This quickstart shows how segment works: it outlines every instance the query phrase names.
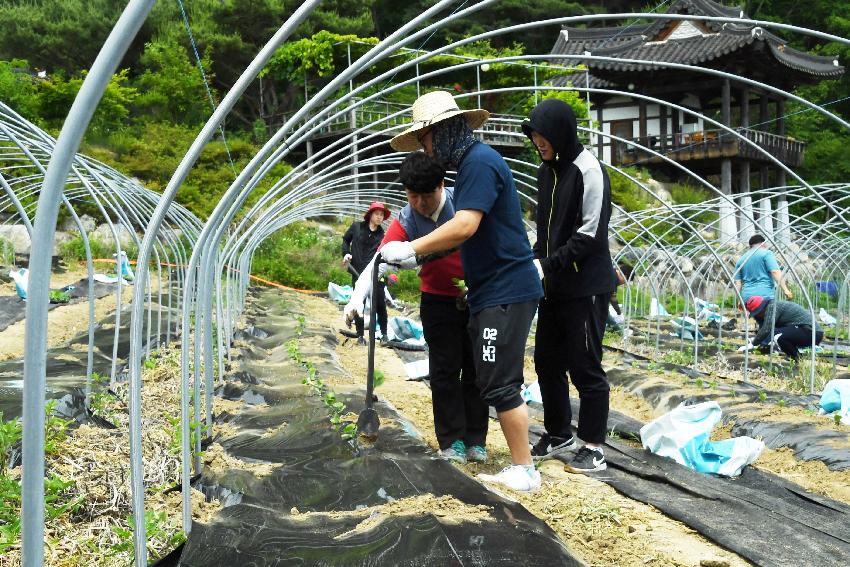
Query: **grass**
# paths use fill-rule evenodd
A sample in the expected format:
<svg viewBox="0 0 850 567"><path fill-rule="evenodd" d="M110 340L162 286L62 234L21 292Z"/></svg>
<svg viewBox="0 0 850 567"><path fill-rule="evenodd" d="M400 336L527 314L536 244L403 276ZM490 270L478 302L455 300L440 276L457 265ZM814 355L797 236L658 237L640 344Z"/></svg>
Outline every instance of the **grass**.
<svg viewBox="0 0 850 567"><path fill-rule="evenodd" d="M261 245L254 256L252 271L257 276L294 288L320 291L327 289L328 281L343 285L351 283L351 276L342 266L341 244L345 226L338 225L332 233L322 229L317 223L305 222L285 227L274 234ZM406 302L416 303L419 299L419 284L418 275L413 270L404 270L398 273L398 283L390 288L391 295Z"/></svg>
<svg viewBox="0 0 850 567"><path fill-rule="evenodd" d="M78 236L59 245L58 251L61 258L67 263L83 262L86 258L85 251L85 247L81 237ZM90 238L89 242L92 258L96 259L101 258L111 258L116 251L115 244L99 240L100 239ZM122 245L122 251L126 252L129 258L134 258L138 256L138 250L135 244Z"/></svg>

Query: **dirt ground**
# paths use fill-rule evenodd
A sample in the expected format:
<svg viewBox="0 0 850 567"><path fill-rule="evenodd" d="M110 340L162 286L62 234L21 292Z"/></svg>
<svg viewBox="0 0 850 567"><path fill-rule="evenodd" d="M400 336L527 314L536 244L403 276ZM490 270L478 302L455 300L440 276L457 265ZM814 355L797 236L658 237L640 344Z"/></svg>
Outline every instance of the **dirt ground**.
<svg viewBox="0 0 850 567"><path fill-rule="evenodd" d="M589 476L567 473L559 461L546 461L540 467L544 487L531 494L503 490L502 495L519 502L553 528L560 538L590 566L666 566L749 565L744 559L716 545L684 525L666 516L654 508L621 495L608 485ZM376 393L411 422L431 449L437 450L432 417L430 391L424 383L406 380L402 361L392 348L376 349L376 368L384 372L385 382ZM324 380L338 392L362 392L366 378L366 349L336 333L342 325L341 308L326 299L304 295L299 297L310 326L331 329L341 339L334 354L349 376ZM789 449L766 450L754 466L770 471L815 492L850 504L850 471L830 472L822 463L798 461ZM399 501L390 509L358 511L365 518L356 530L367 529L375 514L416 514L418 510L439 508L459 521L487 521L487 510L473 509L445 494ZM117 492L102 495L100 520L89 526L88 540L101 548L116 542L109 529L121 520L117 510L126 517L126 473L117 460L112 474L120 476ZM50 346L54 346L85 330L88 308L85 301L75 305L63 306L50 312ZM487 447L491 459L485 464L469 464L458 467L473 478L479 472L494 473L510 462L507 447L497 421L491 421ZM611 408L644 422L658 416L658 412L642 399L616 386L611 395ZM0 333L0 360L23 355L23 321ZM156 456L162 463L160 470L162 487L176 478L176 460L160 448ZM168 385L158 377L147 375L146 381L164 386L149 389L147 394L157 399L175 396L173 383ZM179 510L179 492L152 498L154 509ZM199 520L216 512L217 503L206 504L193 490L194 515ZM218 462L228 463L231 458L215 444L204 455L209 465ZM115 308L114 296L97 301L96 314L100 320ZM158 446L168 446L167 416L156 416L160 423ZM91 445L91 435L107 435L101 430L84 430L77 442L81 448ZM770 416L787 413L797 419L807 419L795 408L770 408ZM123 433L97 441L107 445L118 441L115 451L124 454ZM659 371L651 376L683 386L681 377ZM85 273L68 273L61 281L52 282L54 288L80 279ZM715 430L713 440L729 437L731 424ZM70 532L51 536L64 543L77 540ZM173 378L175 353L171 352L168 372ZM527 363L527 382L533 381L534 369ZM77 463L63 462L55 466L77 468ZM260 465L254 473L267 473ZM216 411L223 409L216 399ZM10 565L0 558L0 565ZM9 292L4 285L0 293Z"/></svg>
<svg viewBox="0 0 850 567"><path fill-rule="evenodd" d="M79 302L58 307L48 312L48 329L47 344L48 348L64 344L73 337L87 331L88 327L89 307L86 301ZM0 361L23 357L24 352L25 321L21 320L11 325L0 333ZM52 274L50 285L52 289L60 288L88 277L84 268L75 267L62 273ZM95 300L95 321L103 321L116 310L117 296L112 295ZM14 283L0 284L0 295L16 295ZM133 285L123 287L122 304L126 307L129 303L133 290ZM156 277L152 278L153 291L159 288ZM96 265L95 271L101 271Z"/></svg>
<svg viewBox="0 0 850 567"><path fill-rule="evenodd" d="M625 497L606 484L587 476L568 473L560 461L547 461L540 468L543 481L542 489L530 495L505 489L499 493L521 503L534 514L549 524L569 547L590 565L609 566L697 566L717 561L717 565L739 566L750 564L736 555L715 545L686 526L667 517L652 507ZM433 430L430 390L423 382L406 381L402 362L393 349L377 348L375 367L385 373L386 381L377 391L378 396L391 404L406 418L412 422L427 444L436 451L438 447ZM339 391L347 387L359 390L363 387L367 361L365 348L340 336L341 341L336 350L339 360L351 376L347 384L344 380L329 381L330 385ZM497 422L491 421L487 444L490 460L485 465L469 464L458 467L472 477L481 472L494 473L510 462L506 443ZM304 297L303 304L312 324L338 329L342 326L341 309L324 298ZM652 409L642 400L620 392L612 397L612 407L640 420L652 417ZM526 376L533 377L533 369L526 368Z"/></svg>

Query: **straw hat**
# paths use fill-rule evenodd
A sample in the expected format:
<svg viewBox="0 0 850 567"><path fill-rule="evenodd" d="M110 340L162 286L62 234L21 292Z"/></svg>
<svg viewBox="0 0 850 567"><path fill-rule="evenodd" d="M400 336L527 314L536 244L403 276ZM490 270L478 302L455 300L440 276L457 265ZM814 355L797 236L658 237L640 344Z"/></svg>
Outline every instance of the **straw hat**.
<svg viewBox="0 0 850 567"><path fill-rule="evenodd" d="M464 115L470 128L476 129L490 117L489 111L483 109L467 110L461 110L450 93L443 91L434 91L420 96L414 103L412 107L412 125L406 130L393 138L390 143L391 147L397 151L407 152L421 150L422 146L417 139L417 132L426 128L436 123L458 115Z"/></svg>

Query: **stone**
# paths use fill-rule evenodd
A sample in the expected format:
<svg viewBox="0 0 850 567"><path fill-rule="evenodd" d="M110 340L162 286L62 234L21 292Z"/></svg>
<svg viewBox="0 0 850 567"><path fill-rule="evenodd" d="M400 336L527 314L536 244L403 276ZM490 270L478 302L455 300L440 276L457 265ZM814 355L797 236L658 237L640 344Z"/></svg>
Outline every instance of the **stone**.
<svg viewBox="0 0 850 567"><path fill-rule="evenodd" d="M12 225L4 225L0 226L0 238L11 243L15 254L29 254L30 250L31 242L29 234L26 228L23 224L16 224Z"/></svg>
<svg viewBox="0 0 850 567"><path fill-rule="evenodd" d="M108 225L104 223L99 225L88 237L92 240L97 240L103 243L109 244L110 246L114 245L114 236L112 231ZM128 229L122 225L115 225L115 229L118 235L122 247L126 247L134 243L133 237Z"/></svg>

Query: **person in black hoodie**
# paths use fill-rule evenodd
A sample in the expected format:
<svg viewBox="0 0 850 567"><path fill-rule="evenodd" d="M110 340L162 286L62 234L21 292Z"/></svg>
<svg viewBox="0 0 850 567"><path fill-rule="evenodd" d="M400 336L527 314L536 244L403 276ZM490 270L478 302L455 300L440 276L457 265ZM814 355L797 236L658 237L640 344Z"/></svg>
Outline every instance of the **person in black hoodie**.
<svg viewBox="0 0 850 567"><path fill-rule="evenodd" d="M557 99L547 99L537 105L522 126L525 134L532 140L543 162L538 170L537 240L533 250L545 295L539 304L534 357L544 408L544 424L546 432L532 449L532 455L538 459L565 452L577 445L570 426L572 417L569 396L568 372L579 394L580 404L577 435L585 444L567 465L575 472L593 472L607 469L602 446L605 440L609 405L609 384L601 363L603 338L610 294L617 288L608 242L608 226L612 210L610 184L607 172L596 157L583 147L578 138L575 114L569 105Z"/></svg>

